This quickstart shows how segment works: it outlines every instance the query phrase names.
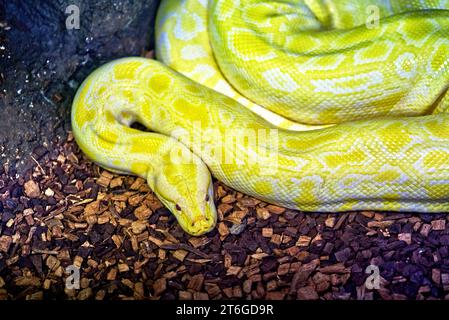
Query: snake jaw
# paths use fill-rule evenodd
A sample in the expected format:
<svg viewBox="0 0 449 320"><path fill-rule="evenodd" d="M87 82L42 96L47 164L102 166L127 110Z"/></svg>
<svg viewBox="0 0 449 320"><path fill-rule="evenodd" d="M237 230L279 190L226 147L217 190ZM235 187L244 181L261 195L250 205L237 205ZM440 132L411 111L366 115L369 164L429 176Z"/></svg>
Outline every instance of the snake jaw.
<svg viewBox="0 0 449 320"><path fill-rule="evenodd" d="M184 231L193 236L199 236L204 234L212 230L215 226L217 217L215 205L212 203L206 203L203 210L198 207L192 210L191 206L185 208L189 211L185 211L179 206L178 208L171 203L167 203L162 200L164 204L172 213L176 218L179 224Z"/></svg>
<svg viewBox="0 0 449 320"><path fill-rule="evenodd" d="M193 222L189 227L185 229L186 232L193 236L199 236L204 234L207 233L213 229L215 225L215 221L213 221L207 218L203 217L202 218Z"/></svg>
<svg viewBox="0 0 449 320"><path fill-rule="evenodd" d="M155 172L150 172L147 177L148 183L158 198L164 205L176 218L182 229L190 235L197 236L204 234L212 230L216 226L217 214L214 200L214 191L212 178L205 164L201 162L186 164L174 164L167 161Z"/></svg>
<svg viewBox="0 0 449 320"><path fill-rule="evenodd" d="M197 205L193 211L191 206L188 208L189 212L184 212L179 215L175 214L182 228L188 233L193 236L199 236L209 232L215 227L217 219L217 214L215 205L213 200L213 196L214 192L212 183L210 183L207 193L208 197L206 198L204 193L198 194L197 201Z"/></svg>

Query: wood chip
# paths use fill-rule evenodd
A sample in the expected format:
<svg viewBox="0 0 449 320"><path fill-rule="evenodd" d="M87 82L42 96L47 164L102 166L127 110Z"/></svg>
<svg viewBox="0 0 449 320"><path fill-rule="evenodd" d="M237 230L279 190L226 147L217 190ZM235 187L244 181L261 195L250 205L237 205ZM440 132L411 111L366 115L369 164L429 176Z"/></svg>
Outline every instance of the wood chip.
<svg viewBox="0 0 449 320"><path fill-rule="evenodd" d="M110 173L106 171L103 171L101 175L97 180L96 183L101 186L106 188L107 187L108 187L110 182L111 182L113 175Z"/></svg>
<svg viewBox="0 0 449 320"><path fill-rule="evenodd" d="M146 230L147 226L147 223L142 221L135 221L131 223L131 228L134 234L139 234Z"/></svg>
<svg viewBox="0 0 449 320"><path fill-rule="evenodd" d="M434 269L436 268L432 269L432 276L431 274L432 281L438 285L441 283L441 271L438 269Z"/></svg>
<svg viewBox="0 0 449 320"><path fill-rule="evenodd" d="M432 227L430 224L423 224L421 228L420 234L424 236L425 237L427 237L428 236L430 231L431 231Z"/></svg>
<svg viewBox="0 0 449 320"><path fill-rule="evenodd" d="M189 240L193 247L198 248L203 246L209 243L212 240L207 237L191 237Z"/></svg>
<svg viewBox="0 0 449 320"><path fill-rule="evenodd" d="M349 273L350 271L348 268L347 269L343 263L338 263L336 264L323 267L320 267L320 272L326 274L334 274Z"/></svg>
<svg viewBox="0 0 449 320"><path fill-rule="evenodd" d="M193 275L189 282L187 286L187 288L195 291L201 291L202 289L203 284L204 280L204 276L202 275L203 274Z"/></svg>
<svg viewBox="0 0 449 320"><path fill-rule="evenodd" d="M156 280L153 285L154 295L157 296L158 296L166 290L167 282L165 278L160 278Z"/></svg>
<svg viewBox="0 0 449 320"><path fill-rule="evenodd" d="M107 274L106 278L108 281L112 281L116 279L117 275L117 268L111 268Z"/></svg>
<svg viewBox="0 0 449 320"><path fill-rule="evenodd" d="M223 203L228 204L234 203L236 200L234 196L230 194L229 194L225 196L221 199L222 204Z"/></svg>
<svg viewBox="0 0 449 320"><path fill-rule="evenodd" d="M325 226L331 228L333 228L334 227L336 222L336 218L334 217L330 217L326 219L325 222Z"/></svg>
<svg viewBox="0 0 449 320"><path fill-rule="evenodd" d="M218 212L221 216L225 216L228 213L233 209L233 206L228 204L222 203L218 206L217 210Z"/></svg>
<svg viewBox="0 0 449 320"><path fill-rule="evenodd" d="M259 219L265 220L271 217L271 215L267 208L256 208L257 216Z"/></svg>
<svg viewBox="0 0 449 320"><path fill-rule="evenodd" d="M130 187L131 190L139 190L140 187L145 184L145 180L143 178L137 177L134 181Z"/></svg>
<svg viewBox="0 0 449 320"><path fill-rule="evenodd" d="M134 214L137 219L142 220L146 220L151 216L152 212L150 208L149 209L146 205L142 205L140 206L134 210Z"/></svg>
<svg viewBox="0 0 449 320"><path fill-rule="evenodd" d="M40 196L41 191L38 183L32 180L28 180L24 185L25 193L28 197L32 198L36 198Z"/></svg>
<svg viewBox="0 0 449 320"><path fill-rule="evenodd" d="M60 265L60 261L55 257L51 255L47 257L46 264L48 268L52 271L56 270Z"/></svg>
<svg viewBox="0 0 449 320"><path fill-rule="evenodd" d="M276 291L267 292L267 293L265 297L266 300L284 300L285 296L285 294L284 292Z"/></svg>
<svg viewBox="0 0 449 320"><path fill-rule="evenodd" d="M237 266L230 266L228 269L226 274L229 275L231 275L236 276L242 269L241 267Z"/></svg>
<svg viewBox="0 0 449 320"><path fill-rule="evenodd" d="M47 188L44 192L44 194L48 197L53 197L55 193L54 192L51 188Z"/></svg>
<svg viewBox="0 0 449 320"><path fill-rule="evenodd" d="M93 293L92 288L88 288L81 290L78 294L77 299L80 300L86 300L92 297L93 295Z"/></svg>
<svg viewBox="0 0 449 320"><path fill-rule="evenodd" d="M410 245L412 241L412 237L411 233L402 233L398 234L398 239L405 242Z"/></svg>
<svg viewBox="0 0 449 320"><path fill-rule="evenodd" d="M123 242L123 240L121 236L117 235L113 235L112 238L113 241L117 248L120 248Z"/></svg>
<svg viewBox="0 0 449 320"><path fill-rule="evenodd" d="M97 214L99 210L99 206L100 202L99 200L95 201L94 201L85 206L84 211L84 215L87 216L95 215Z"/></svg>
<svg viewBox="0 0 449 320"><path fill-rule="evenodd" d="M290 268L290 263L284 263L286 264L281 264L278 268L277 272L279 276L285 275L289 272Z"/></svg>
<svg viewBox="0 0 449 320"><path fill-rule="evenodd" d="M273 234L270 241L271 242L277 245L280 245L282 242L282 235L278 234Z"/></svg>
<svg viewBox="0 0 449 320"><path fill-rule="evenodd" d="M439 220L433 220L431 223L432 229L436 231L438 231L445 230L446 220L441 219Z"/></svg>
<svg viewBox="0 0 449 320"><path fill-rule="evenodd" d="M271 228L264 228L263 227L262 232L263 237L271 238L273 234L273 229Z"/></svg>
<svg viewBox="0 0 449 320"><path fill-rule="evenodd" d="M362 215L370 219L374 217L375 213L376 212L368 211L365 211L361 212Z"/></svg>
<svg viewBox="0 0 449 320"><path fill-rule="evenodd" d="M189 253L185 250L175 250L177 251L173 252L173 257L179 260L179 261L183 261L187 255Z"/></svg>
<svg viewBox="0 0 449 320"><path fill-rule="evenodd" d="M225 237L230 234L229 229L224 222L220 222L218 225L218 230L219 234L223 237Z"/></svg>
<svg viewBox="0 0 449 320"><path fill-rule="evenodd" d="M156 245L160 247L163 243L161 240L151 236L150 235L148 239L152 242L156 244Z"/></svg>
<svg viewBox="0 0 449 320"><path fill-rule="evenodd" d="M208 300L209 298L207 294L208 293L200 292L194 292L193 295L193 299L196 300L200 300L200 301L204 300Z"/></svg>
<svg viewBox="0 0 449 320"><path fill-rule="evenodd" d="M369 221L367 225L369 229L370 228L382 228L382 229L386 228L390 226L394 223L394 221L390 221L386 220L388 221Z"/></svg>
<svg viewBox="0 0 449 320"><path fill-rule="evenodd" d="M285 208L273 205L268 205L266 208L270 213L277 214L279 215L285 212L286 210Z"/></svg>
<svg viewBox="0 0 449 320"><path fill-rule="evenodd" d="M110 189L111 188L114 188L119 187L123 185L123 181L122 177L119 177L112 179L109 184Z"/></svg>
<svg viewBox="0 0 449 320"><path fill-rule="evenodd" d="M82 258L84 257L79 256L75 256L73 261L73 265L79 269L80 269L84 259Z"/></svg>
<svg viewBox="0 0 449 320"><path fill-rule="evenodd" d="M178 298L181 300L192 300L193 298L192 293L188 291L183 291L183 290L178 292Z"/></svg>
<svg viewBox="0 0 449 320"><path fill-rule="evenodd" d="M118 264L118 271L121 272L126 272L130 270L128 264L124 263L120 263L122 264Z"/></svg>
<svg viewBox="0 0 449 320"><path fill-rule="evenodd" d="M207 292L210 298L214 299L215 297L219 298L221 295L221 291L219 286L215 284L207 283L206 282L205 287Z"/></svg>
<svg viewBox="0 0 449 320"><path fill-rule="evenodd" d="M318 294L313 286L308 286L298 289L297 294L297 298L300 300L318 300L319 298Z"/></svg>
<svg viewBox="0 0 449 320"><path fill-rule="evenodd" d="M296 246L305 247L309 246L310 243L312 239L308 236L303 235L301 236L300 236L296 243Z"/></svg>
<svg viewBox="0 0 449 320"><path fill-rule="evenodd" d="M2 236L0 236L0 251L7 253L12 242L12 237L4 235Z"/></svg>

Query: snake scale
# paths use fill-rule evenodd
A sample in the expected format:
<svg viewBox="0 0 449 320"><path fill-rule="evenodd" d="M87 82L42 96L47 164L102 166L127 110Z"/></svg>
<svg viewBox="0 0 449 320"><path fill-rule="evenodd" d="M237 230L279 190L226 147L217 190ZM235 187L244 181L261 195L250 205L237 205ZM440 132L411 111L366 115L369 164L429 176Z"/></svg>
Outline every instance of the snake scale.
<svg viewBox="0 0 449 320"><path fill-rule="evenodd" d="M306 211L335 212L358 210L433 212L449 212L449 122L447 89L449 85L449 9L449 1L425 0L404 1L384 0L349 1L345 0L163 0L157 13L156 30L156 60L137 57L122 58L105 64L93 72L78 89L72 108L72 126L75 139L83 152L96 163L112 171L144 177L155 194L176 217L181 227L191 235L200 235L214 228L217 218L211 174L227 185L246 194L283 207ZM137 130L131 126L135 121L145 125L151 132Z"/></svg>

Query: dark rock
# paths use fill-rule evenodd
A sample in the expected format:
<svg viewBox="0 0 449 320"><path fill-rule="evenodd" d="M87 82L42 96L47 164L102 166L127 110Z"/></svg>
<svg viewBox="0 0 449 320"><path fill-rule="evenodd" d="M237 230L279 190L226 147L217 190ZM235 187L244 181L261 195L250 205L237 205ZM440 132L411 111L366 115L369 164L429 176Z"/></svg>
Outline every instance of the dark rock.
<svg viewBox="0 0 449 320"><path fill-rule="evenodd" d="M333 251L334 245L332 242L326 242L322 251L324 255L325 254L328 255Z"/></svg>
<svg viewBox="0 0 449 320"><path fill-rule="evenodd" d="M411 298L415 298L419 289L419 285L415 283L409 282L408 282L403 285L403 289L402 290L406 296Z"/></svg>
<svg viewBox="0 0 449 320"><path fill-rule="evenodd" d="M32 255L31 254L30 259L37 273L38 272L39 274L43 274L42 265L42 256L40 255Z"/></svg>
<svg viewBox="0 0 449 320"><path fill-rule="evenodd" d="M438 250L441 256L443 257L447 257L449 254L449 252L448 247L440 247Z"/></svg>
<svg viewBox="0 0 449 320"><path fill-rule="evenodd" d="M17 185L12 189L11 196L14 198L18 198L22 196L23 194L23 187L19 185Z"/></svg>
<svg viewBox="0 0 449 320"><path fill-rule="evenodd" d="M104 228L103 230L104 236L105 237L109 237L113 234L115 230L115 226L110 223L105 223L107 224L103 224Z"/></svg>
<svg viewBox="0 0 449 320"><path fill-rule="evenodd" d="M421 214L420 216L423 222L430 223L434 218L435 220L435 215L431 214Z"/></svg>
<svg viewBox="0 0 449 320"><path fill-rule="evenodd" d="M386 262L382 264L380 268L381 274L385 279L390 280L392 279L395 274L395 266L394 262Z"/></svg>
<svg viewBox="0 0 449 320"><path fill-rule="evenodd" d="M335 253L336 260L340 262L344 262L348 260L351 254L351 252L350 248L346 248L344 249L339 251Z"/></svg>
<svg viewBox="0 0 449 320"><path fill-rule="evenodd" d="M440 235L439 242L442 244L440 245L449 246L449 235L442 235L441 237Z"/></svg>
<svg viewBox="0 0 449 320"><path fill-rule="evenodd" d="M264 273L275 270L278 266L278 262L276 258L271 256L269 257L265 257L262 261L262 263L260 267L261 271Z"/></svg>
<svg viewBox="0 0 449 320"><path fill-rule="evenodd" d="M63 191L64 193L69 194L76 194L78 192L78 188L77 190L76 186L72 185L66 185L65 187L64 185Z"/></svg>
<svg viewBox="0 0 449 320"><path fill-rule="evenodd" d="M257 248L257 243L251 235L250 233L243 233L240 240L239 244L241 247L246 249L250 251L255 251Z"/></svg>
<svg viewBox="0 0 449 320"><path fill-rule="evenodd" d="M291 220L295 218L296 217L298 213L295 211L288 210L284 213L284 217L288 220Z"/></svg>
<svg viewBox="0 0 449 320"><path fill-rule="evenodd" d="M366 276L365 274L361 272L356 272L358 273L352 273L351 276L352 280L356 286L359 286L364 285L364 284L366 280Z"/></svg>
<svg viewBox="0 0 449 320"><path fill-rule="evenodd" d="M411 253L420 247L419 246L419 245L415 243L416 244L412 244L407 246L400 251L401 254L405 256L409 255Z"/></svg>
<svg viewBox="0 0 449 320"><path fill-rule="evenodd" d="M424 283L424 275L422 270L417 270L416 272L412 273L410 277L410 281L419 285L425 284Z"/></svg>
<svg viewBox="0 0 449 320"><path fill-rule="evenodd" d="M418 272L422 270L416 265L412 264L408 264L406 265L405 265L402 271L403 275L407 277L409 277L413 274Z"/></svg>
<svg viewBox="0 0 449 320"><path fill-rule="evenodd" d="M246 226L246 222L244 222L240 224L233 224L229 230L231 235L238 235L242 233L245 230Z"/></svg>
<svg viewBox="0 0 449 320"><path fill-rule="evenodd" d="M54 170L55 172L55 173L62 184L65 185L68 183L68 179L69 179L66 175L64 171L60 166L56 166Z"/></svg>
<svg viewBox="0 0 449 320"><path fill-rule="evenodd" d="M84 180L88 178L88 176L87 172L86 172L82 170L75 170L74 175L76 179L80 180Z"/></svg>
<svg viewBox="0 0 449 320"><path fill-rule="evenodd" d="M169 280L168 282L167 280L167 285L172 288L178 290L183 290L184 287L183 286L180 282L171 280ZM191 274L196 274L196 272L190 272L190 269L189 272Z"/></svg>
<svg viewBox="0 0 449 320"><path fill-rule="evenodd" d="M96 199L98 195L99 190L99 186L97 184L93 184L91 187L91 190L88 196L88 198Z"/></svg>
<svg viewBox="0 0 449 320"><path fill-rule="evenodd" d="M2 215L1 218L2 222L6 222L5 223L11 219L13 219L15 216L11 211L7 210L5 210Z"/></svg>
<svg viewBox="0 0 449 320"><path fill-rule="evenodd" d="M406 243L402 241L398 240L399 241L393 241L387 244L384 249L388 251L393 250L397 250L401 248L406 246Z"/></svg>
<svg viewBox="0 0 449 320"><path fill-rule="evenodd" d="M44 155L48 153L48 151L45 147L41 146L38 146L33 149L33 154L36 160L40 160Z"/></svg>
<svg viewBox="0 0 449 320"><path fill-rule="evenodd" d="M47 152L40 147L46 142L49 146L54 137L66 136L69 125L70 104L76 88L91 71L106 61L125 56L140 55L144 49L152 48L153 26L158 0L139 1L135 0L118 2L110 0L89 1L54 0L37 4L32 1L0 1L0 7L0 31L2 47L1 66L3 82L0 103L0 143L7 158L0 158L0 163L9 161L23 171L33 165L32 152L39 159ZM78 26L65 22L76 14L69 6L76 6L79 10L79 29L70 28ZM11 165L10 174L14 171Z"/></svg>
<svg viewBox="0 0 449 320"><path fill-rule="evenodd" d="M390 234L397 234L401 233L401 228L400 224L396 223L392 225L391 225L388 230L389 230Z"/></svg>
<svg viewBox="0 0 449 320"><path fill-rule="evenodd" d="M86 247L80 247L78 251L78 255L84 258L87 258L92 252L92 248Z"/></svg>
<svg viewBox="0 0 449 320"><path fill-rule="evenodd" d="M215 275L213 276L218 276L222 272L224 268L222 263L216 263L214 264L210 264L206 266L206 268L210 274Z"/></svg>
<svg viewBox="0 0 449 320"><path fill-rule="evenodd" d="M15 200L11 199L6 199L5 203L7 208L11 210L15 210L17 208L18 204Z"/></svg>
<svg viewBox="0 0 449 320"><path fill-rule="evenodd" d="M93 251L98 257L102 257L104 256L111 251L114 250L115 246L110 244L101 244L94 247Z"/></svg>
<svg viewBox="0 0 449 320"><path fill-rule="evenodd" d="M33 198L34 199L30 199L31 205L31 207L36 207L41 206L43 202L42 201L41 199Z"/></svg>

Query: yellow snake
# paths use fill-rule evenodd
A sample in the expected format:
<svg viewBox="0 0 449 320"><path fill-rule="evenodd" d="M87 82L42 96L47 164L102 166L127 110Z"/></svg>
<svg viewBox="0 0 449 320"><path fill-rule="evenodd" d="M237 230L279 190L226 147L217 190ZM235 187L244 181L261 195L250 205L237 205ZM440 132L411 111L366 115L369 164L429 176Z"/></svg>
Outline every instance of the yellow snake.
<svg viewBox="0 0 449 320"><path fill-rule="evenodd" d="M352 210L381 210L427 212L449 212L449 116L447 112L449 77L449 7L449 1L425 0L406 1L370 0L357 1L341 0L163 0L158 11L156 25L156 53L158 61L137 57L116 60L96 69L80 86L72 105L72 126L75 139L85 154L100 165L115 172L133 174L146 178L150 187L166 207L173 213L184 230L195 236L212 230L217 220L211 174L230 187L262 200L285 207L307 211L337 212ZM147 133L130 127L133 122L139 122L152 131Z"/></svg>

